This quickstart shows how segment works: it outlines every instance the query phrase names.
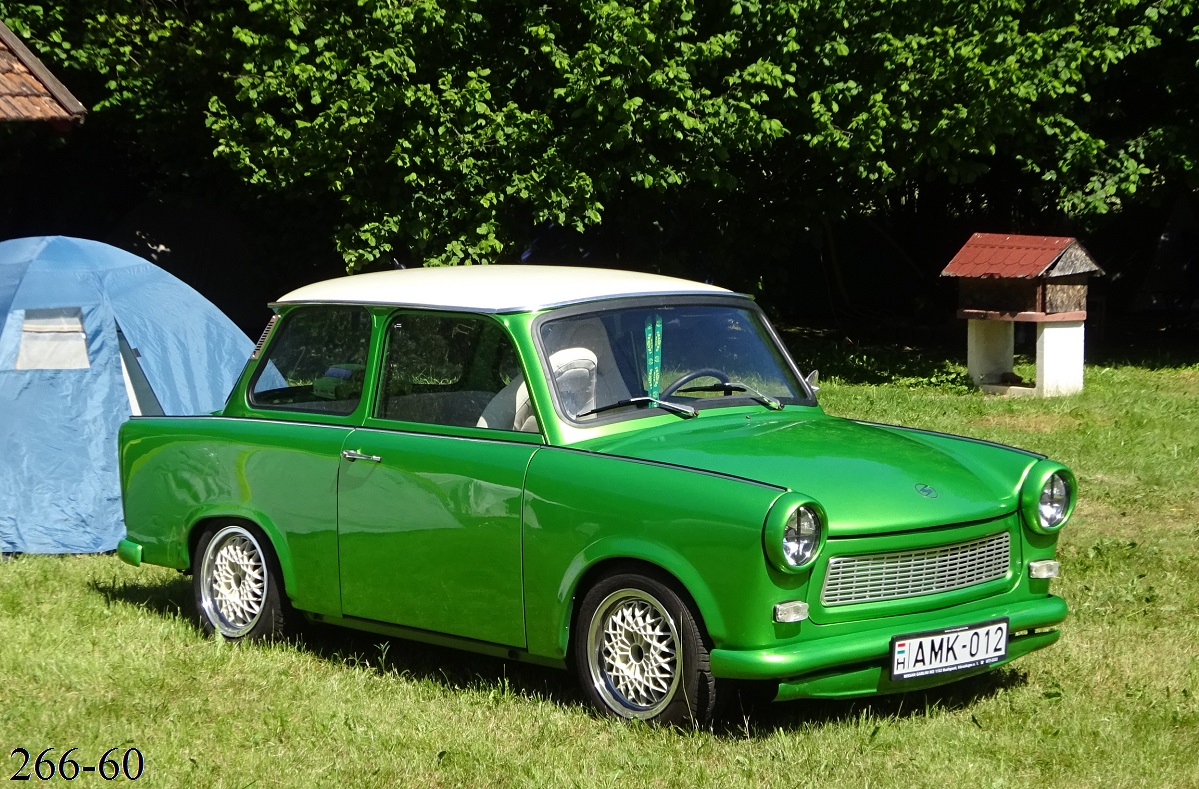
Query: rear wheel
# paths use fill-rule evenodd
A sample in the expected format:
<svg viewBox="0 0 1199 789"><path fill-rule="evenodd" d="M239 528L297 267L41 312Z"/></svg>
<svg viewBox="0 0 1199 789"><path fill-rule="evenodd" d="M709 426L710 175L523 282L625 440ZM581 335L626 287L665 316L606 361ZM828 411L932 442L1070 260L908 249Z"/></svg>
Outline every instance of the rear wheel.
<svg viewBox="0 0 1199 789"><path fill-rule="evenodd" d="M269 638L283 633L288 609L281 585L277 562L266 539L258 529L244 524L228 523L206 531L200 538L195 555L200 558L193 566L193 583L196 605L204 631L232 640Z"/></svg>
<svg viewBox="0 0 1199 789"><path fill-rule="evenodd" d="M715 700L715 683L709 668L708 652L693 614L675 590L657 580L637 574L622 574L605 578L589 590L581 605L573 647L577 673L591 702L602 711L626 718L678 725L706 726L710 721Z"/></svg>

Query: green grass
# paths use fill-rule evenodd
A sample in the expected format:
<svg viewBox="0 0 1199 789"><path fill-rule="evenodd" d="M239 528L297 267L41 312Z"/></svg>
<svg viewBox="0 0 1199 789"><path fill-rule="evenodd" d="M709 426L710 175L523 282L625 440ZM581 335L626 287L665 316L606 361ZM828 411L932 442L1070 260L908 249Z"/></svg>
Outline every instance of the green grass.
<svg viewBox="0 0 1199 789"><path fill-rule="evenodd" d="M821 402L830 413L967 434L1042 451L1074 467L1084 498L1061 539L1064 576L1055 587L1073 606L1060 643L997 672L931 692L858 701L774 704L744 715L734 708L712 732L681 732L620 723L591 715L566 673L326 628L310 628L294 643L236 646L203 638L192 621L188 579L160 568L129 568L111 556L67 557L24 556L0 564L0 757L14 749L79 748L72 756L87 765L113 746L136 747L145 755L144 784L154 786L516 786L897 786L1040 787L1199 786L1199 407L1199 368L1090 367L1082 395L1050 400L1000 399L971 394L957 384L961 369L944 366L944 386L853 383L854 374L825 381ZM21 760L9 757L2 779L14 773Z"/></svg>

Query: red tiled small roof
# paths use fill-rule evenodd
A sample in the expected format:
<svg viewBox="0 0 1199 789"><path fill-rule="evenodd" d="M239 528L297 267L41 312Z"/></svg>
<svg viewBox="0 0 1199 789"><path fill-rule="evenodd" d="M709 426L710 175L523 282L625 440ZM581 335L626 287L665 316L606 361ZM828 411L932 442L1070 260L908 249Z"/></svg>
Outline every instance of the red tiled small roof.
<svg viewBox="0 0 1199 789"><path fill-rule="evenodd" d="M67 121L81 121L87 109L57 80L4 23L0 21L0 120Z"/></svg>
<svg viewBox="0 0 1199 789"><path fill-rule="evenodd" d="M1072 246L1078 243L1075 238L1067 237L1056 237L975 233L956 255L942 272L941 276L960 277L996 277L1029 279L1041 276ZM1099 268L1090 263L1095 271Z"/></svg>

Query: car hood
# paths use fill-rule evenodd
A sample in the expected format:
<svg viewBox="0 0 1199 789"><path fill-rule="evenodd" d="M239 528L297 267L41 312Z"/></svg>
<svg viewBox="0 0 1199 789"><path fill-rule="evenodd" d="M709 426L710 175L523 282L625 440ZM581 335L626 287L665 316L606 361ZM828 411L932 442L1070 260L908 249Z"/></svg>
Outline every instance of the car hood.
<svg viewBox="0 0 1199 789"><path fill-rule="evenodd" d="M980 441L890 426L861 423L825 415L817 409L788 409L782 412L722 414L702 413L699 419L588 441L580 449L734 476L797 492L817 500L828 515L830 535L872 534L983 520L1004 515L1017 510L1019 485L1039 455Z"/></svg>

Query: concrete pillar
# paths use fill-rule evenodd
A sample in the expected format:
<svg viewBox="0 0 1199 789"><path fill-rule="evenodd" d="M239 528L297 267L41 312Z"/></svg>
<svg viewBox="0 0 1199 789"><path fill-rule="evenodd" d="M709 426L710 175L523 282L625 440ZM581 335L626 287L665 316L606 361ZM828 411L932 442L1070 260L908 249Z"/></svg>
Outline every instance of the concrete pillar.
<svg viewBox="0 0 1199 789"><path fill-rule="evenodd" d="M976 386L998 383L999 375L1012 371L1014 355L1014 324L1009 321L985 320L969 319L968 324L968 371Z"/></svg>
<svg viewBox="0 0 1199 789"><path fill-rule="evenodd" d="M1080 321L1038 323L1036 349L1036 391L1039 396L1055 396L1072 394L1083 390L1084 351L1084 323Z"/></svg>

